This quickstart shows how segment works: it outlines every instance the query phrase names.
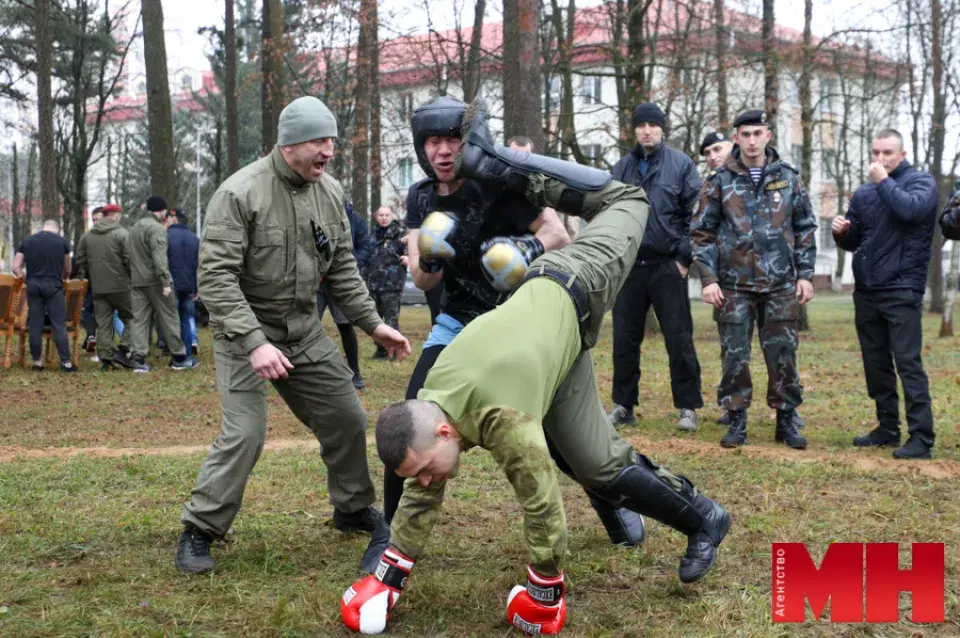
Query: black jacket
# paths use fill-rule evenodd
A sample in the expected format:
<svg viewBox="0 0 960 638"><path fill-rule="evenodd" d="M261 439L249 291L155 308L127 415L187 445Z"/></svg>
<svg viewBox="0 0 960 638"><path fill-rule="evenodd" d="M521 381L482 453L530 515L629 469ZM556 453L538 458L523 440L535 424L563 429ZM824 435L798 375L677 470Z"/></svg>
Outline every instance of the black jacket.
<svg viewBox="0 0 960 638"><path fill-rule="evenodd" d="M358 266L358 269L363 276L367 272L373 248L374 241L370 233L366 222L355 210L350 202L345 202L345 210L350 224L353 247L353 254Z"/></svg>
<svg viewBox="0 0 960 638"><path fill-rule="evenodd" d="M835 237L837 244L845 250L856 251L853 258L853 269L857 290L900 289L911 289L921 294L925 291L937 205L937 189L933 177L928 173L917 170L904 160L889 176L878 184L870 182L859 187L851 199L846 217L851 223L845 235Z"/></svg>
<svg viewBox="0 0 960 638"><path fill-rule="evenodd" d="M671 258L688 267L692 262L690 236L690 222L702 183L694 162L684 154L661 143L659 148L646 157L648 166L645 177L640 174L640 162L644 155L644 149L638 145L615 165L612 171L614 179L632 185L640 186L645 190L650 202L650 213L637 260L641 261Z"/></svg>
<svg viewBox="0 0 960 638"><path fill-rule="evenodd" d="M960 240L960 189L953 196L946 206L939 222L945 239L952 240Z"/></svg>
<svg viewBox="0 0 960 638"><path fill-rule="evenodd" d="M368 279L369 288L373 292L402 292L406 280L407 268L402 264L401 257L406 251L406 247L402 239L405 231L399 221L394 220L385 228L377 225L373 233L374 241L374 247L371 258Z"/></svg>
<svg viewBox="0 0 960 638"><path fill-rule="evenodd" d="M199 244L199 240L196 234L185 225L180 223L174 223L167 230L169 267L174 289L178 292L197 292L197 275Z"/></svg>

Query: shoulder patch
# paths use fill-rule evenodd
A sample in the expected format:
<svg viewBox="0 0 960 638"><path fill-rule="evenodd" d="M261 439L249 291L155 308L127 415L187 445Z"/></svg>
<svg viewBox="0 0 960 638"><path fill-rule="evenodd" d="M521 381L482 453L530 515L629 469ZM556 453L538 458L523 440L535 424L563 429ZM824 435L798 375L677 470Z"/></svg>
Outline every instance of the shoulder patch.
<svg viewBox="0 0 960 638"><path fill-rule="evenodd" d="M789 180L778 180L770 183L766 185L765 189L766 191L777 190L789 187Z"/></svg>

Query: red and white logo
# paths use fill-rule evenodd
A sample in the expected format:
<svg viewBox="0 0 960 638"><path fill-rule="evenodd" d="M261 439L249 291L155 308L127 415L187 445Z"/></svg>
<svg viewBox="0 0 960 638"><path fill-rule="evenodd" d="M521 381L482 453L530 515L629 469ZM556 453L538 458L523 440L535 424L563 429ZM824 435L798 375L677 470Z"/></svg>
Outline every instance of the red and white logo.
<svg viewBox="0 0 960 638"><path fill-rule="evenodd" d="M911 543L911 568L899 569L899 545L895 543L830 543L819 568L803 543L772 543L772 621L801 623L806 621L805 600L809 602L815 620L820 620L828 600L830 604L830 622L899 623L899 592L911 592L912 606L910 620L915 623L942 623L945 619L945 552L943 543Z"/></svg>

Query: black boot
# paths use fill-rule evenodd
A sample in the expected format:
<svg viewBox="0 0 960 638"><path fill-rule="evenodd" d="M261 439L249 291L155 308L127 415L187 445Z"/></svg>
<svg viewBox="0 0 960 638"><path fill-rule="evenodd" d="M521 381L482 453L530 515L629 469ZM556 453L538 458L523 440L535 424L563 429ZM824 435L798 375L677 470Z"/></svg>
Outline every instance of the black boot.
<svg viewBox="0 0 960 638"><path fill-rule="evenodd" d="M931 450L932 445L928 443L918 436L911 435L903 446L893 451L892 456L896 459L928 459L932 458Z"/></svg>
<svg viewBox="0 0 960 638"><path fill-rule="evenodd" d="M793 412L794 413L793 422L797 429L801 429L805 427L805 421L801 415L800 415L799 411L795 409Z"/></svg>
<svg viewBox="0 0 960 638"><path fill-rule="evenodd" d="M390 526L381 513L370 507L378 516L375 528L372 532L370 541L362 556L360 568L361 575L372 574L376 569L384 551L388 547L390 539Z"/></svg>
<svg viewBox="0 0 960 638"><path fill-rule="evenodd" d="M731 422L730 410L725 410L721 416L716 419L716 424L723 426L730 426Z"/></svg>
<svg viewBox="0 0 960 638"><path fill-rule="evenodd" d="M213 537L190 523L186 523L180 537L178 549L175 559L176 566L182 572L190 574L200 574L207 573L213 570L216 564L210 553L210 547Z"/></svg>
<svg viewBox="0 0 960 638"><path fill-rule="evenodd" d="M335 509L333 515L333 523L335 528L344 532L368 532L372 533L377 530L383 519L382 513L371 505L354 513L348 513Z"/></svg>
<svg viewBox="0 0 960 638"><path fill-rule="evenodd" d="M747 443L747 415L746 410L729 410L730 423L728 433L722 438L720 443L723 448L734 448L742 446Z"/></svg>
<svg viewBox="0 0 960 638"><path fill-rule="evenodd" d="M715 563L717 548L730 528L732 519L723 507L696 491L693 485L685 478L681 477L682 486L679 492L654 473L659 467L644 455L635 454L635 463L624 468L613 482L597 491L605 500L656 520L688 536L688 547L680 562L679 575L682 582L693 582L702 578Z"/></svg>
<svg viewBox="0 0 960 638"><path fill-rule="evenodd" d="M612 544L626 546L639 546L645 538L645 528L643 518L640 514L622 507L618 509L597 494L586 489L589 500L605 529Z"/></svg>
<svg viewBox="0 0 960 638"><path fill-rule="evenodd" d="M867 434L853 439L853 445L857 447L900 447L900 438L899 425L893 427L887 426L881 424L876 428Z"/></svg>
<svg viewBox="0 0 960 638"><path fill-rule="evenodd" d="M807 445L807 440L798 431L795 422L795 410L791 409L785 410L777 410L775 441L782 443L793 449L806 449Z"/></svg>

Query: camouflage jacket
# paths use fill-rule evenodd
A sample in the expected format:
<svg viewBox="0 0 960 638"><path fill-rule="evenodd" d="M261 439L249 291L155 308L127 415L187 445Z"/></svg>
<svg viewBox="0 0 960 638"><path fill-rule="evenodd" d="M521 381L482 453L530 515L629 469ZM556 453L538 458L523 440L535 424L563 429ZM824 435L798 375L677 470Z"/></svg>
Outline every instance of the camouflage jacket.
<svg viewBox="0 0 960 638"><path fill-rule="evenodd" d="M397 221L392 221L386 228L377 226L373 233L374 245L369 265L368 278L368 284L372 292L399 292L403 290L406 278L407 268L401 263L401 257L405 252L405 245L402 240L403 230L401 224Z"/></svg>
<svg viewBox="0 0 960 638"><path fill-rule="evenodd" d="M767 160L758 185L754 185L747 168L740 159L739 148L735 146L723 167L711 172L706 178L691 225L691 242L694 261L698 264L703 286L718 283L722 288L762 293L766 293L793 286L798 279L812 280L816 255L816 219L797 170L781 160L775 149L767 147Z"/></svg>

